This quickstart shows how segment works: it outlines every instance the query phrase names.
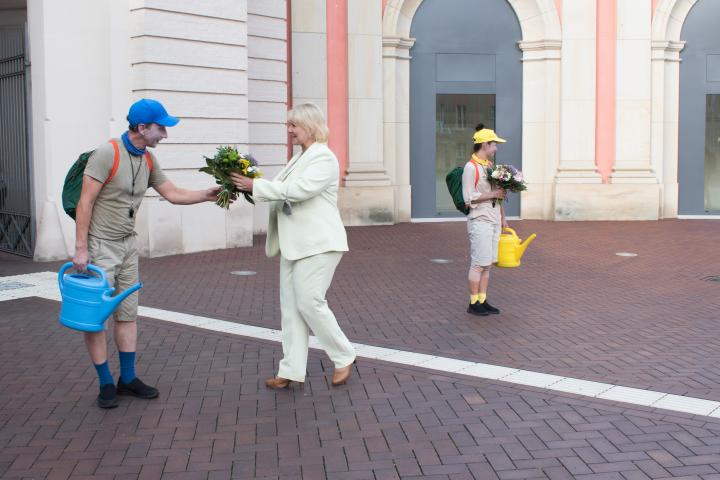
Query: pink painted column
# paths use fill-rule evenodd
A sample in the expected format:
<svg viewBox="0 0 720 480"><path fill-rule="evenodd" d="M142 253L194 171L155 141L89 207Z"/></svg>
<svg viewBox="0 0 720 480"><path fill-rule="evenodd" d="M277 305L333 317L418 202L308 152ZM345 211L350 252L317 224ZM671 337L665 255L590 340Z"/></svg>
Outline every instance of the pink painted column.
<svg viewBox="0 0 720 480"><path fill-rule="evenodd" d="M347 0L326 0L327 58L327 101L328 123L330 130L329 146L338 158L340 169L340 178L345 179L348 163L348 105L347 26Z"/></svg>
<svg viewBox="0 0 720 480"><path fill-rule="evenodd" d="M651 17L654 17L655 12L657 11L657 7L660 1L661 0L652 0L652 12Z"/></svg>
<svg viewBox="0 0 720 480"><path fill-rule="evenodd" d="M595 146L595 163L604 183L608 183L615 159L616 137L615 127L616 99L616 23L617 9L616 0L597 0L597 7L596 70L596 123Z"/></svg>

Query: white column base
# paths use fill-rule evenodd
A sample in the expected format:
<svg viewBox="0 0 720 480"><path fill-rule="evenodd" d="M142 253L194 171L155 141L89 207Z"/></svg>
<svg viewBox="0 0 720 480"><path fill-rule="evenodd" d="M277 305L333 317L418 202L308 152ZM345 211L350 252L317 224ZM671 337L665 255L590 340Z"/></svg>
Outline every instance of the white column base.
<svg viewBox="0 0 720 480"><path fill-rule="evenodd" d="M660 216L660 184L602 184L598 185L578 184L555 184L555 204L554 217L555 221L576 220L603 220L607 221L628 220L658 220Z"/></svg>
<svg viewBox="0 0 720 480"><path fill-rule="evenodd" d="M615 168L611 175L611 182L614 184L654 184L658 183L655 173L649 168Z"/></svg>
<svg viewBox="0 0 720 480"><path fill-rule="evenodd" d="M394 186L346 186L339 189L338 196L338 205L344 225L349 226L384 225L394 224L396 222L395 209Z"/></svg>
<svg viewBox="0 0 720 480"><path fill-rule="evenodd" d="M347 171L347 175L345 178L345 185L349 187L378 186L387 186L391 184L391 179L387 174L387 170L380 164L375 165L350 166Z"/></svg>
<svg viewBox="0 0 720 480"><path fill-rule="evenodd" d="M662 203L661 218L679 218L679 185L676 181L675 183L667 183L661 184L662 190Z"/></svg>
<svg viewBox="0 0 720 480"><path fill-rule="evenodd" d="M60 211L56 202L48 200L44 203L40 217L40 220L37 225L36 243L33 257L35 261L51 261L69 258L71 254L66 243L59 215Z"/></svg>
<svg viewBox="0 0 720 480"><path fill-rule="evenodd" d="M395 222L398 223L411 221L411 185L394 185L395 215Z"/></svg>
<svg viewBox="0 0 720 480"><path fill-rule="evenodd" d="M528 190L521 192L521 207L520 218L531 220L551 220L554 218L553 213L553 199L555 184L551 183L528 183Z"/></svg>

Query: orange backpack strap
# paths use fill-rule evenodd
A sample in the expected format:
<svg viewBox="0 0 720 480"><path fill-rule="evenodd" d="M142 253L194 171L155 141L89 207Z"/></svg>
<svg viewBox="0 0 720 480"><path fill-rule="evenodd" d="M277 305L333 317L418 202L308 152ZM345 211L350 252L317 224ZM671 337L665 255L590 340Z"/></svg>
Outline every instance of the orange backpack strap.
<svg viewBox="0 0 720 480"><path fill-rule="evenodd" d="M114 151L114 156L113 165L107 178L103 185L108 184L112 179L116 173L119 167L119 157L120 155L118 142L113 140L108 141L113 145Z"/></svg>
<svg viewBox="0 0 720 480"><path fill-rule="evenodd" d="M153 166L153 162L150 154L149 151L146 151L145 156L148 167L148 172L152 172Z"/></svg>
<svg viewBox="0 0 720 480"><path fill-rule="evenodd" d="M475 167L476 174L475 181L475 187L477 186L479 179L480 174L479 171L479 167L477 163L475 162L473 162L473 163Z"/></svg>

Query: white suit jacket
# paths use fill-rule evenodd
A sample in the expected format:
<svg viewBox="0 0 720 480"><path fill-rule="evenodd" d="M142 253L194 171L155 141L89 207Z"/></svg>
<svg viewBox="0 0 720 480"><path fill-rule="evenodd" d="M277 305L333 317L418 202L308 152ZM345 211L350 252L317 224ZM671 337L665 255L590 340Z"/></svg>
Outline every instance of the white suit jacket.
<svg viewBox="0 0 720 480"><path fill-rule="evenodd" d="M303 153L294 156L283 170L271 181L260 178L254 180L252 196L255 200L271 202L266 243L266 256L271 257L281 253L283 257L289 260L296 260L321 253L348 250L346 234L337 206L337 195L339 184L339 168L337 159L327 145L315 142ZM286 201L290 203L291 209L282 208Z"/></svg>

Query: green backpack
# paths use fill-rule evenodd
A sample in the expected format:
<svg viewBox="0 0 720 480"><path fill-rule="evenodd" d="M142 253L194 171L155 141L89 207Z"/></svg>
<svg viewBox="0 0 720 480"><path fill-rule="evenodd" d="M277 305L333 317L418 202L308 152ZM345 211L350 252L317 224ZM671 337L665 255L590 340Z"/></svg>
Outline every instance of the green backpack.
<svg viewBox="0 0 720 480"><path fill-rule="evenodd" d="M84 172L89 158L94 151L92 150L81 154L71 167L64 181L62 193L62 202L64 211L72 218L75 219L77 205L79 201L82 189ZM114 151L114 156L113 165L103 186L111 181L118 169L119 165L119 144L114 140L108 141L113 145ZM153 164L148 151L145 155L148 165L149 171L152 171Z"/></svg>
<svg viewBox="0 0 720 480"><path fill-rule="evenodd" d="M446 175L446 184L456 209L466 215L471 211L466 205L463 197L462 184L462 179L464 167L456 167ZM473 162L476 170L475 185L476 187L479 180L479 166Z"/></svg>

